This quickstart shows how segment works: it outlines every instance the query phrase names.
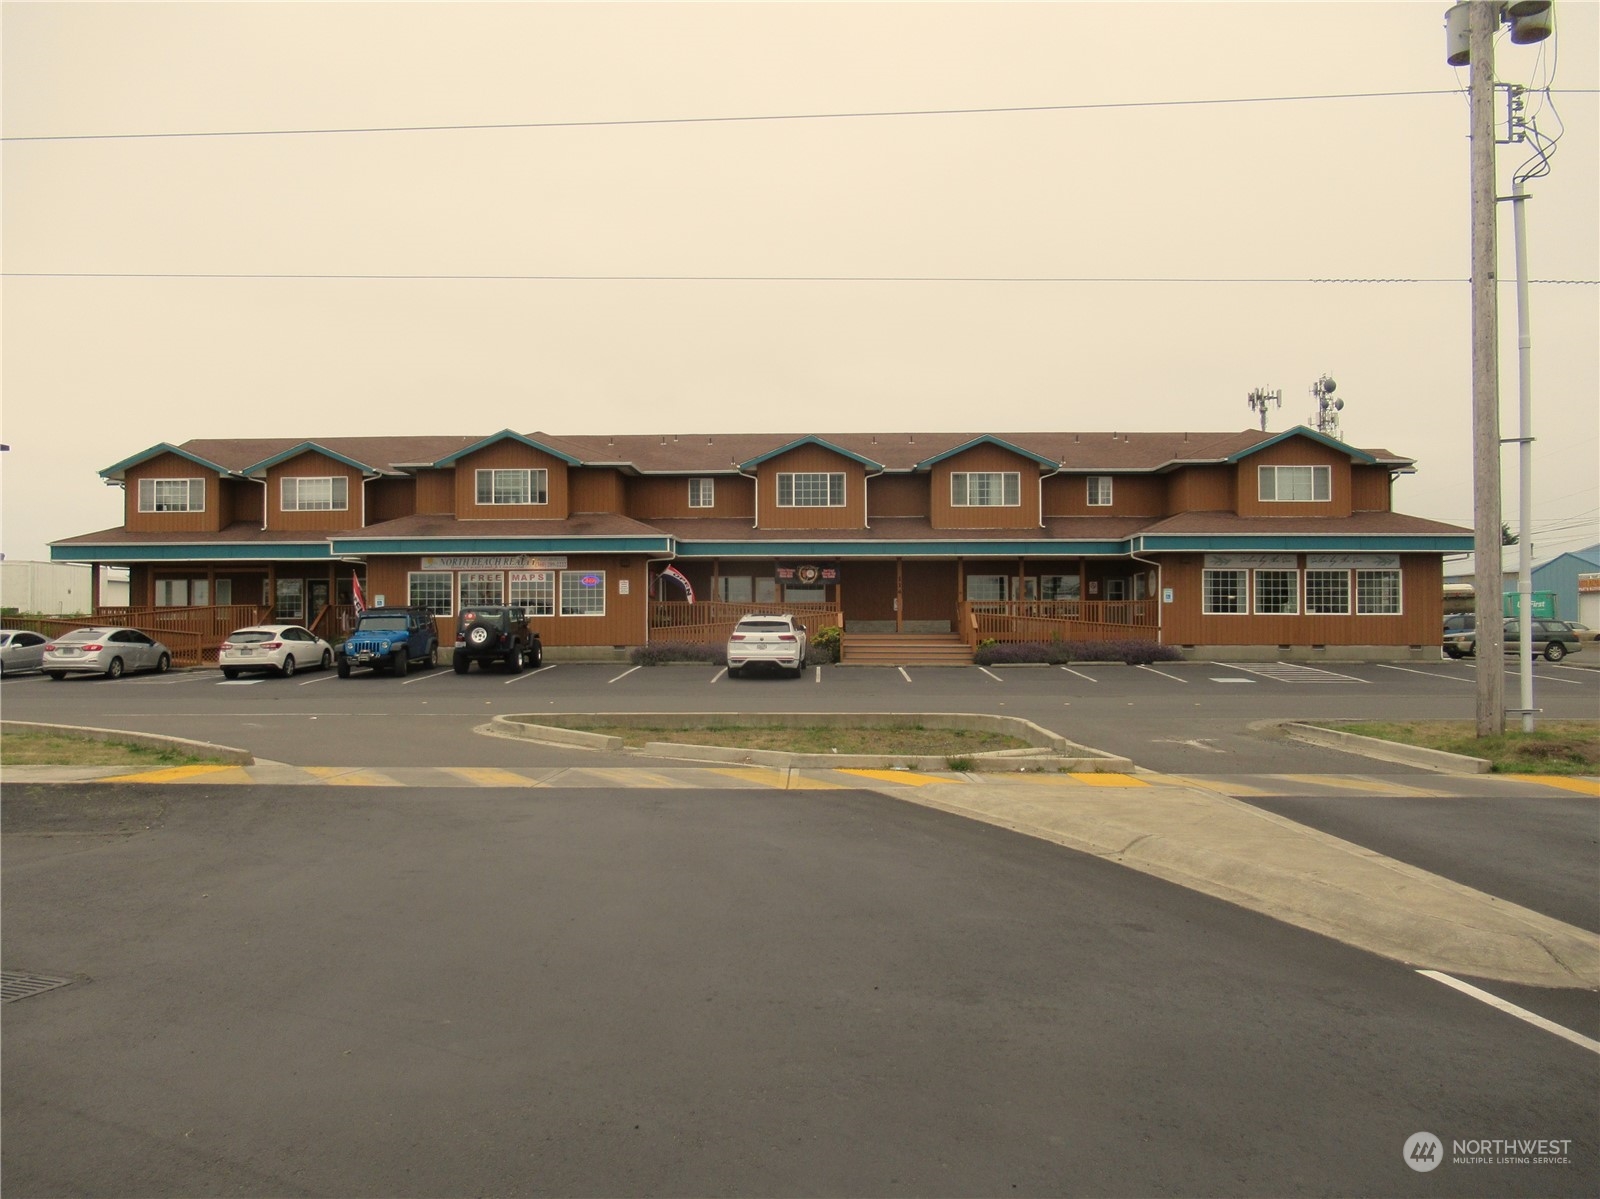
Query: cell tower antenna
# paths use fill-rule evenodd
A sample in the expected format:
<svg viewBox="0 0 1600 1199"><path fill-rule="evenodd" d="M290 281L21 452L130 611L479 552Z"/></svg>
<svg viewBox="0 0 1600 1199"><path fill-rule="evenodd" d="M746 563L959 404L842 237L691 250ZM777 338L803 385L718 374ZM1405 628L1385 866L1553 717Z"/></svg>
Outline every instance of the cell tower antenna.
<svg viewBox="0 0 1600 1199"><path fill-rule="evenodd" d="M1332 398L1337 386L1335 380L1325 373L1310 387L1310 393L1316 401L1316 409L1312 415L1312 419L1318 432L1338 440L1342 440L1339 414L1344 406L1344 400Z"/></svg>
<svg viewBox="0 0 1600 1199"><path fill-rule="evenodd" d="M1263 388L1256 388L1250 392L1247 398L1247 402L1252 411L1258 411L1261 429L1264 433L1267 428L1267 414L1269 405L1281 408L1282 403L1281 390L1275 389L1270 391Z"/></svg>

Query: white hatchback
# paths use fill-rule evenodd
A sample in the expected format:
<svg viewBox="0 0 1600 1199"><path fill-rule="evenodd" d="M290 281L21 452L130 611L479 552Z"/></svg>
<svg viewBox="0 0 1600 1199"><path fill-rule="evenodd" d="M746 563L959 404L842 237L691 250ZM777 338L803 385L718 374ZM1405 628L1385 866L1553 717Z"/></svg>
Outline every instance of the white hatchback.
<svg viewBox="0 0 1600 1199"><path fill-rule="evenodd" d="M727 647L727 669L730 677L737 677L746 666L767 665L792 671L795 678L800 676L807 662L808 654L808 636L805 626L790 615L749 615L739 620L731 634Z"/></svg>
<svg viewBox="0 0 1600 1199"><path fill-rule="evenodd" d="M235 631L220 645L218 663L225 678L234 679L243 671L270 671L286 677L294 675L299 668L329 669L333 662L332 645L300 625L261 625Z"/></svg>

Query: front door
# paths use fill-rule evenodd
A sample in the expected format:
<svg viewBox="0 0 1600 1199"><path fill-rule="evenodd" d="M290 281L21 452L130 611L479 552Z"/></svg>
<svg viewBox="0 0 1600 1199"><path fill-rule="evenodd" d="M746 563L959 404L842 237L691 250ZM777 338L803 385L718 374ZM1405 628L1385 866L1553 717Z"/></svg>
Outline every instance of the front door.
<svg viewBox="0 0 1600 1199"><path fill-rule="evenodd" d="M314 622L327 606L330 600L330 592L329 583L325 580L309 580L307 584L307 596L306 619L308 623Z"/></svg>

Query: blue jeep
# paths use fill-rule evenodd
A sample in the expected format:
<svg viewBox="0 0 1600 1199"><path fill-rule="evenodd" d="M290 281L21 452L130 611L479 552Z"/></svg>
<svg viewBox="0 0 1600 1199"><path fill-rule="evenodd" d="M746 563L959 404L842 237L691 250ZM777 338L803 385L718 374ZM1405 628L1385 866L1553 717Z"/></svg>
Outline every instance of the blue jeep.
<svg viewBox="0 0 1600 1199"><path fill-rule="evenodd" d="M336 650L337 674L346 679L355 667L371 667L399 676L406 674L412 662L419 661L424 668L433 668L438 651L437 630L432 614L424 608L373 608L363 612L354 631Z"/></svg>

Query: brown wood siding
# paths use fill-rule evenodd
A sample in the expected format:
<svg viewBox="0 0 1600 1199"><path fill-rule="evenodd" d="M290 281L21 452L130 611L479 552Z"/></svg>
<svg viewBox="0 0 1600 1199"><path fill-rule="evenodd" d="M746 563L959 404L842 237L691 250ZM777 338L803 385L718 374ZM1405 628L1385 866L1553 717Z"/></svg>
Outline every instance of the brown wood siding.
<svg viewBox="0 0 1600 1199"><path fill-rule="evenodd" d="M1181 468L1167 478L1167 501L1164 515L1174 515L1186 512L1230 512L1235 510L1236 472L1227 466L1192 466Z"/></svg>
<svg viewBox="0 0 1600 1199"><path fill-rule="evenodd" d="M492 444L467 457L457 461L455 467L455 514L460 519L566 519L570 512L566 463L562 460L516 441L507 439ZM479 505L476 501L476 471L488 469L544 469L548 471L548 503L541 505Z"/></svg>
<svg viewBox="0 0 1600 1199"><path fill-rule="evenodd" d="M759 527L766 529L850 529L865 527L865 468L859 463L820 446L806 445L762 463L758 469L759 501ZM845 504L840 507L779 507L777 500L777 477L783 473L815 473L842 473L845 477Z"/></svg>
<svg viewBox="0 0 1600 1199"><path fill-rule="evenodd" d="M303 531L340 531L362 528L362 475L360 471L314 451L308 451L268 469L266 492L268 509L267 528ZM282 507L282 480L293 477L317 478L340 477L347 479L347 507L343 510L284 511Z"/></svg>
<svg viewBox="0 0 1600 1199"><path fill-rule="evenodd" d="M1346 517L1351 513L1350 459L1344 452L1298 436L1249 455L1237 464L1237 513L1242 516L1292 517L1302 516ZM1267 465L1330 466L1331 501L1302 503L1264 502L1259 499L1258 468Z"/></svg>
<svg viewBox="0 0 1600 1199"><path fill-rule="evenodd" d="M930 473L929 498L931 524L937 529L1038 529L1040 524L1040 471L1037 463L998 446L985 444L935 464ZM1020 504L1015 507L954 507L951 502L951 474L959 472L992 472L1019 473Z"/></svg>
<svg viewBox="0 0 1600 1199"><path fill-rule="evenodd" d="M1351 467L1351 507L1353 511L1389 511L1392 503L1392 481L1388 468L1356 465Z"/></svg>
<svg viewBox="0 0 1600 1199"><path fill-rule="evenodd" d="M414 515L417 509L418 481L409 477L401 479L379 479L366 484L366 523L370 525ZM448 504L453 497L453 480L439 480L436 476L443 472L430 472L442 505L441 511L448 511Z"/></svg>
<svg viewBox="0 0 1600 1199"><path fill-rule="evenodd" d="M456 500L456 471L452 468L420 470L415 477L415 514L437 515L453 513Z"/></svg>
<svg viewBox="0 0 1600 1199"><path fill-rule="evenodd" d="M1086 516L1166 516L1167 483L1164 477L1143 475L1112 475L1112 503L1108 506L1092 506L1088 505L1087 474L1077 473L1048 476L1042 479L1044 510L1045 517Z"/></svg>
<svg viewBox="0 0 1600 1199"><path fill-rule="evenodd" d="M1304 615L1304 555L1297 555L1301 576L1300 615L1207 615L1202 612L1203 555L1182 555L1163 559L1160 586L1174 590L1174 603L1162 605L1164 643L1178 645L1403 646L1438 644L1443 613L1441 560L1437 555L1401 554L1401 615ZM1354 608L1355 595L1353 578L1350 604Z"/></svg>
<svg viewBox="0 0 1600 1199"><path fill-rule="evenodd" d="M847 623L861 621L895 621L896 575L896 563L892 560L872 560L846 563L842 565L843 606Z"/></svg>
<svg viewBox="0 0 1600 1199"><path fill-rule="evenodd" d="M930 513L928 475L886 474L874 477L867 481L869 522L876 517L927 517Z"/></svg>
<svg viewBox="0 0 1600 1199"><path fill-rule="evenodd" d="M570 555L566 571L605 573L606 609L604 616L560 616L560 571L554 572L554 615L534 616L531 621L545 646L633 646L645 642L648 582L644 556ZM410 574L421 569L421 556L411 555L368 559L366 593L371 604L379 594L385 596L388 606L404 606L409 598ZM453 646L455 613L459 594L459 570L451 570L451 614L436 617L446 661ZM620 583L626 580L629 594L620 594Z"/></svg>
<svg viewBox="0 0 1600 1199"><path fill-rule="evenodd" d="M625 490L621 472L613 468L574 468L568 472L569 506L571 512L600 513L622 513L625 505Z"/></svg>
<svg viewBox="0 0 1600 1199"><path fill-rule="evenodd" d="M902 590L903 616L905 621L949 621L954 629L959 596L956 563L952 561L905 560L902 564Z"/></svg>
<svg viewBox="0 0 1600 1199"><path fill-rule="evenodd" d="M625 515L648 523L652 519L701 518L754 519L755 481L746 476L717 474L693 476L687 475L635 477L626 479ZM713 507L691 507L688 501L689 477L713 479Z"/></svg>
<svg viewBox="0 0 1600 1199"><path fill-rule="evenodd" d="M129 531L173 533L219 530L223 525L222 480L218 475L179 455L164 452L126 471L125 526ZM140 513L138 501L139 481L146 478L154 479L203 478L205 483L205 508L199 512Z"/></svg>

